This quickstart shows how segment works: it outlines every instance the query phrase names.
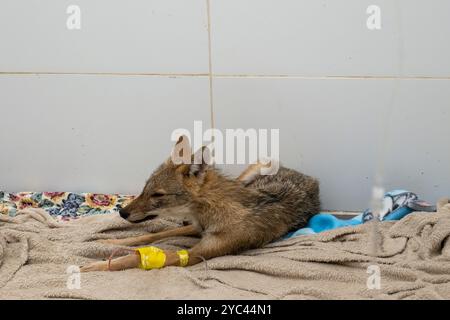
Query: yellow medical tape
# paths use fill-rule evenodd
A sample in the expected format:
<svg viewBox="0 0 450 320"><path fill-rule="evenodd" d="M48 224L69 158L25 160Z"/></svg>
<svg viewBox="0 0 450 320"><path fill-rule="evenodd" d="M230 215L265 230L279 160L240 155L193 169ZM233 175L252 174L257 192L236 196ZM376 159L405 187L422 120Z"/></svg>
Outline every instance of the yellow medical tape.
<svg viewBox="0 0 450 320"><path fill-rule="evenodd" d="M149 246L151 247L145 247L136 249L136 250L140 255L140 259L139 268L146 270L161 268L164 266L166 259L166 255L163 250L153 246Z"/></svg>
<svg viewBox="0 0 450 320"><path fill-rule="evenodd" d="M177 250L178 257L179 255L180 265L182 267L184 267L188 264L189 260L189 255L187 250L179 250L178 252Z"/></svg>

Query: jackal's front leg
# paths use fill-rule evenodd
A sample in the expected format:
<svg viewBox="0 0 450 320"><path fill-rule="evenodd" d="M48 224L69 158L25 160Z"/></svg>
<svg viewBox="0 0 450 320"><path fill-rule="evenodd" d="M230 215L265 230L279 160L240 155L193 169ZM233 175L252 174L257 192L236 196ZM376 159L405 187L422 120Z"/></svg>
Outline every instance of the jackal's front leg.
<svg viewBox="0 0 450 320"><path fill-rule="evenodd" d="M118 271L133 268L139 265L140 258L138 254L131 254L125 256L114 259L111 259L111 261L99 261L85 265L85 266L80 267L80 272L107 271Z"/></svg>
<svg viewBox="0 0 450 320"><path fill-rule="evenodd" d="M109 244L127 246L136 246L148 244L165 238L177 236L195 236L201 234L197 226L190 225L185 226L160 232L141 236L119 239L106 239L98 240L98 242Z"/></svg>
<svg viewBox="0 0 450 320"><path fill-rule="evenodd" d="M96 262L82 267L80 272L101 271L114 271L140 267L145 269L160 268L168 266L190 266L211 258L232 253L236 250L236 242L231 241L228 237L212 236L205 236L198 244L188 251L184 250L177 251L169 250L163 250L153 247L151 254L143 257L144 251L139 252L137 248L136 252L126 256L111 260L108 268L108 261ZM145 261L147 257L150 262L147 265Z"/></svg>
<svg viewBox="0 0 450 320"><path fill-rule="evenodd" d="M125 256L113 259L110 261L100 261L88 264L80 268L80 272L107 271L117 271L134 268L143 267L144 263L140 253L137 249L136 252ZM164 256L159 267L172 266L186 266L188 257L189 256L188 252L184 253L184 257L179 251L165 250L164 251L156 248L156 249L161 251ZM151 259L156 257L150 257ZM184 252L186 250L181 250Z"/></svg>
<svg viewBox="0 0 450 320"><path fill-rule="evenodd" d="M238 237L232 234L220 234L218 235L208 235L202 238L200 242L194 246L189 251L189 260L188 265L194 265L206 260L216 257L222 256L235 253L240 246L241 242Z"/></svg>

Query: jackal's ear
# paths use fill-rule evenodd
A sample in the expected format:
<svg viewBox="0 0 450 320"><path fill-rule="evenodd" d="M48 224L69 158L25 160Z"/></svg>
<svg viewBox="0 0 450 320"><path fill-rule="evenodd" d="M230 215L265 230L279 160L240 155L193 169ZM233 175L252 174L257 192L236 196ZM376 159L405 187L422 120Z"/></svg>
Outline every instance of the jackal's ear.
<svg viewBox="0 0 450 320"><path fill-rule="evenodd" d="M191 148L190 144L189 139L186 135L181 135L175 145L173 149L172 148L171 159L172 163L176 165L181 164L187 164L191 163Z"/></svg>
<svg viewBox="0 0 450 320"><path fill-rule="evenodd" d="M204 146L203 146L192 155L192 161L190 166L189 167L189 176L200 177L202 177L204 174L209 168L211 164L211 151L208 147Z"/></svg>

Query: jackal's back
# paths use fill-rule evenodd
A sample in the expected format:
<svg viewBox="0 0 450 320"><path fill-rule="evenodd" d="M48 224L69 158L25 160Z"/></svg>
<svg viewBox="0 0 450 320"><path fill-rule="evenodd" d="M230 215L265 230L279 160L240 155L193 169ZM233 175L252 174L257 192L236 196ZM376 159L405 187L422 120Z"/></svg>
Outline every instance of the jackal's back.
<svg viewBox="0 0 450 320"><path fill-rule="evenodd" d="M276 175L259 175L246 187L256 189L260 195L253 209L255 215L263 217L266 223L274 230L279 230L280 233L305 226L309 218L320 211L319 182L314 178L291 169L280 167Z"/></svg>

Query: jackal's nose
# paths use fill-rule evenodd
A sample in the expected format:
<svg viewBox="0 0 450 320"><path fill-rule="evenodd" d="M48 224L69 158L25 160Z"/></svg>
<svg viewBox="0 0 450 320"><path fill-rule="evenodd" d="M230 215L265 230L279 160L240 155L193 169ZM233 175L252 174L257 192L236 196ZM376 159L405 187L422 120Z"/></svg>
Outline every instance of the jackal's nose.
<svg viewBox="0 0 450 320"><path fill-rule="evenodd" d="M127 219L128 218L130 214L123 209L122 208L119 212L120 215L123 219Z"/></svg>

